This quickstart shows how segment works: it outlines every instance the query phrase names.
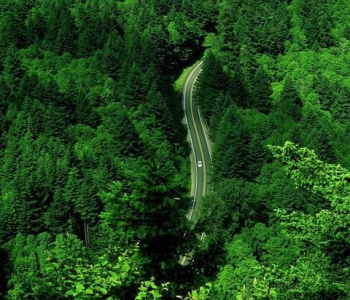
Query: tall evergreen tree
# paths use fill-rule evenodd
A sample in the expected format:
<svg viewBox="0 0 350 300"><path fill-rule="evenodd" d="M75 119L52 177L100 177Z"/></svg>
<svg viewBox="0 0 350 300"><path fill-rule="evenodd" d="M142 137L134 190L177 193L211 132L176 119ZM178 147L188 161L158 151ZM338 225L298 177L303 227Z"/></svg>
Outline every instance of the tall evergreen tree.
<svg viewBox="0 0 350 300"><path fill-rule="evenodd" d="M213 181L216 182L226 178L248 178L247 170L248 166L248 159L247 155L249 146L250 136L241 117L240 118L238 110L235 105L231 105L227 110L220 124L217 134L215 145L213 152Z"/></svg>
<svg viewBox="0 0 350 300"><path fill-rule="evenodd" d="M271 99L272 90L270 84L270 80L268 75L265 71L263 67L260 66L256 71L253 78L253 84L252 86L250 98L252 99L252 107L258 109L260 112L265 113L269 113L269 110L270 112L272 106Z"/></svg>
<svg viewBox="0 0 350 300"><path fill-rule="evenodd" d="M148 102L146 107L148 107L147 110L156 118L157 128L164 132L167 137L168 141L174 141L175 136L174 127L174 119L172 114L167 104L166 100L161 93L156 91L155 85L152 85L151 89L147 96Z"/></svg>
<svg viewBox="0 0 350 300"><path fill-rule="evenodd" d="M201 112L206 119L210 119L214 106L215 100L219 95L227 90L228 82L228 77L226 76L220 63L216 58L214 54L210 50L206 55L203 63L202 70L198 78L198 89L196 95L197 102L201 110Z"/></svg>
<svg viewBox="0 0 350 300"><path fill-rule="evenodd" d="M330 111L335 119L343 123L346 123L350 118L349 109L350 109L349 105L350 91L347 87L341 87L337 93L335 93L336 97L336 101L331 104Z"/></svg>
<svg viewBox="0 0 350 300"><path fill-rule="evenodd" d="M280 100L276 107L279 111L281 111L284 115L289 117L293 119L294 121L298 121L302 118L301 117L302 102L294 86L293 82L289 76L288 75L286 79L285 80L283 89Z"/></svg>
<svg viewBox="0 0 350 300"><path fill-rule="evenodd" d="M114 29L109 35L104 47L102 55L102 66L103 70L107 72L111 78L115 80L119 79L119 71L122 65L121 60L121 56L123 48L123 42L121 37Z"/></svg>
<svg viewBox="0 0 350 300"><path fill-rule="evenodd" d="M124 64L122 71L122 77L124 72L126 75L125 81L120 82L119 86L120 96L121 102L128 108L136 108L139 104L144 103L147 93L147 88L150 83L145 81L145 78L141 71L139 67L136 63L133 63L129 70L129 64Z"/></svg>
<svg viewBox="0 0 350 300"><path fill-rule="evenodd" d="M247 108L249 107L249 102L250 100L248 91L247 87L244 82L244 78L241 70L239 65L237 65L233 74L230 79L229 84L229 94L238 107Z"/></svg>
<svg viewBox="0 0 350 300"><path fill-rule="evenodd" d="M309 46L317 51L319 47L323 48L330 47L335 45L335 40L331 32L334 25L331 23L333 22L332 9L329 2L325 1L310 1L307 5L301 1L295 1L295 4L300 11L302 18L302 25L307 37Z"/></svg>
<svg viewBox="0 0 350 300"><path fill-rule="evenodd" d="M123 157L132 157L141 156L144 152L144 147L128 115L128 111L126 107L119 103L112 103L99 110L101 114L102 121L102 125L98 128L98 132L106 132L111 135L112 140L112 144L110 150L118 156Z"/></svg>
<svg viewBox="0 0 350 300"><path fill-rule="evenodd" d="M222 91L219 96L215 98L215 102L213 106L213 110L211 114L210 121L210 139L213 141L217 140L216 139L216 134L220 124L220 122L224 115L226 111L226 110L232 102L232 100L228 93L224 94Z"/></svg>

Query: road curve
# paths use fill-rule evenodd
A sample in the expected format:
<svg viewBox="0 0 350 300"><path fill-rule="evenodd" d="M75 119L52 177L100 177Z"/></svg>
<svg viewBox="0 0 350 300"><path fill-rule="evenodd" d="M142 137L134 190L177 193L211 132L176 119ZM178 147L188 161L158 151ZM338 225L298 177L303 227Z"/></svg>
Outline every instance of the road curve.
<svg viewBox="0 0 350 300"><path fill-rule="evenodd" d="M201 70L202 62L200 62L195 65L186 78L183 88L183 104L184 112L189 134L193 157L192 164L193 164L192 168L194 171L194 182L191 183L194 185L194 199L189 215L189 219L193 221L194 211L199 207L200 199L210 191L210 185L211 156L208 139L206 135L201 117L200 111L193 98L194 95L195 83ZM197 166L200 160L202 163L202 167Z"/></svg>

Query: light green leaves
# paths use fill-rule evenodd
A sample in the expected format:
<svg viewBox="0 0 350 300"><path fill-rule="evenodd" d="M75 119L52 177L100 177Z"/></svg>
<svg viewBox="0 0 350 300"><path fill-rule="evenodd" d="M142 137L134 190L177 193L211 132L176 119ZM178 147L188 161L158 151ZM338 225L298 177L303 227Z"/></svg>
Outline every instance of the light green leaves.
<svg viewBox="0 0 350 300"><path fill-rule="evenodd" d="M324 163L320 160L318 158L314 151L306 148L300 148L291 142L286 142L283 147L279 146L268 146L275 158L278 158L285 166L286 172L297 186L304 187L315 193L321 193L323 197L331 201L332 205L337 209L342 209L349 202L350 192L350 172L339 165L336 165Z"/></svg>
<svg viewBox="0 0 350 300"><path fill-rule="evenodd" d="M151 280L141 282L141 285L139 289L139 292L135 300L152 300L161 299L162 297L162 293L163 291L167 291L168 289L169 282L165 283L163 283L159 286L156 285L154 276L153 278L152 276Z"/></svg>

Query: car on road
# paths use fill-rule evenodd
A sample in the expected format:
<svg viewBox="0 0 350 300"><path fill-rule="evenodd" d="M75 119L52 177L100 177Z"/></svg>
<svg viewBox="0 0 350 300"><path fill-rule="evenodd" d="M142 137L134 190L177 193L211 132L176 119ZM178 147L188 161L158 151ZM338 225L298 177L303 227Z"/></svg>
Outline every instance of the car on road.
<svg viewBox="0 0 350 300"><path fill-rule="evenodd" d="M198 161L198 167L202 167L202 161Z"/></svg>

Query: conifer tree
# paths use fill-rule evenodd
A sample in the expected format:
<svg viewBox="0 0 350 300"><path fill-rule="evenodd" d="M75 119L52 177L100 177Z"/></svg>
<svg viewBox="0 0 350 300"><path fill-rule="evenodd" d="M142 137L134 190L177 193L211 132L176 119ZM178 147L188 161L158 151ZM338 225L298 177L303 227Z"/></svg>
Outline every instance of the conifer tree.
<svg viewBox="0 0 350 300"><path fill-rule="evenodd" d="M233 74L230 79L229 84L229 90L228 92L234 102L238 107L245 108L249 107L249 95L248 90L244 82L243 74L242 73L239 65L237 65Z"/></svg>
<svg viewBox="0 0 350 300"><path fill-rule="evenodd" d="M297 92L290 77L288 76L285 80L283 89L279 103L278 103L276 108L280 111L286 116L290 117L291 118L295 121L299 121L301 118L302 101L301 101L300 97Z"/></svg>
<svg viewBox="0 0 350 300"><path fill-rule="evenodd" d="M335 40L331 33L332 29L333 29L332 18L330 3L326 1L322 0L323 1L312 1L307 4L301 1L296 1L295 4L302 14L303 26L304 31L305 31L309 46L317 51L319 47L322 48L330 47L335 44Z"/></svg>
<svg viewBox="0 0 350 300"><path fill-rule="evenodd" d="M144 151L144 147L136 131L134 126L129 118L127 108L123 105L119 103L112 103L99 110L102 118L102 124L97 131L106 132L111 135L113 141L109 151L113 151L114 154L120 157L134 157L142 155Z"/></svg>
<svg viewBox="0 0 350 300"><path fill-rule="evenodd" d="M119 73L118 73L122 65L120 57L122 53L123 47L123 42L121 37L115 30L110 33L106 42L103 49L102 64L102 66L103 70L107 72L112 79L117 80L119 77Z"/></svg>
<svg viewBox="0 0 350 300"><path fill-rule="evenodd" d="M138 105L145 102L145 100L147 93L147 86L148 84L145 80L144 74L142 74L141 70L137 64L133 63L131 67L127 64L124 64L121 75L122 77L124 72L127 72L126 78L121 82L119 87L120 95L121 102L128 108L137 108Z"/></svg>
<svg viewBox="0 0 350 300"><path fill-rule="evenodd" d="M339 92L340 88L339 84L335 84L335 85L330 84L329 79L325 77L322 77L316 87L315 86L316 90L320 96L320 100L319 101L322 109L326 110L330 110L331 105L336 102L337 95Z"/></svg>
<svg viewBox="0 0 350 300"><path fill-rule="evenodd" d="M31 9L25 22L26 34L26 40L28 45L35 43L40 42L44 39L46 31L46 21L41 11L38 7L33 7L35 8Z"/></svg>
<svg viewBox="0 0 350 300"><path fill-rule="evenodd" d="M269 113L271 109L272 106L270 97L272 93L269 77L267 73L265 72L264 68L260 66L256 71L254 75L252 87L250 97L252 100L252 107L257 109L258 110L263 113Z"/></svg>
<svg viewBox="0 0 350 300"><path fill-rule="evenodd" d="M198 77L198 89L196 95L197 102L199 106L204 117L209 120L214 106L215 100L221 92L225 92L227 90L228 80L227 76L225 75L222 67L220 63L210 50L206 55L202 67L202 71Z"/></svg>
<svg viewBox="0 0 350 300"><path fill-rule="evenodd" d="M350 90L346 87L341 87L337 93L335 93L336 97L336 101L335 101L331 104L330 111L335 119L343 123L347 122L350 118L349 109L350 109L350 105L348 100L350 96Z"/></svg>
<svg viewBox="0 0 350 300"><path fill-rule="evenodd" d="M210 139L215 142L216 137L216 133L219 127L220 123L220 121L224 115L232 100L228 94L228 93L224 94L222 91L219 96L215 99L215 102L213 106L213 110L210 119Z"/></svg>
<svg viewBox="0 0 350 300"><path fill-rule="evenodd" d="M148 101L147 106L147 111L151 112L154 117L156 118L157 128L164 132L167 137L168 141L173 141L175 136L174 127L174 120L169 108L165 99L160 92L157 92L154 84L153 84L147 96Z"/></svg>
<svg viewBox="0 0 350 300"><path fill-rule="evenodd" d="M237 107L235 105L231 105L227 110L221 122L217 132L215 146L213 152L213 180L216 182L226 178L248 178L247 170L248 166L248 159L247 155L249 147L250 136L245 126L243 121L239 115Z"/></svg>
<svg viewBox="0 0 350 300"><path fill-rule="evenodd" d="M25 69L22 64L18 51L18 50L12 43L7 49L6 54L7 54L3 62L4 73L2 77L5 79L5 84L10 87L11 87L11 92L12 96L16 95L15 91L19 90L20 84L25 73ZM20 105L22 99L17 97L15 98Z"/></svg>

